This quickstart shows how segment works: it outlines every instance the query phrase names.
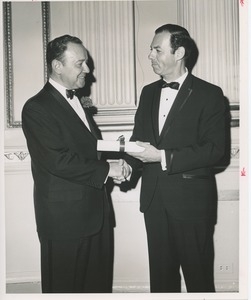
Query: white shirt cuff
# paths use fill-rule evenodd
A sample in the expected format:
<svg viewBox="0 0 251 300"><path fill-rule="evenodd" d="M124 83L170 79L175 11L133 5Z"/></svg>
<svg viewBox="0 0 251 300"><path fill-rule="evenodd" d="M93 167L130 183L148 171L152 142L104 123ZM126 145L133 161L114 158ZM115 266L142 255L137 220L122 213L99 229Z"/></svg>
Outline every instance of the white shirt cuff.
<svg viewBox="0 0 251 300"><path fill-rule="evenodd" d="M166 161L165 150L160 150L161 152L161 162L162 170L165 171L167 170Z"/></svg>

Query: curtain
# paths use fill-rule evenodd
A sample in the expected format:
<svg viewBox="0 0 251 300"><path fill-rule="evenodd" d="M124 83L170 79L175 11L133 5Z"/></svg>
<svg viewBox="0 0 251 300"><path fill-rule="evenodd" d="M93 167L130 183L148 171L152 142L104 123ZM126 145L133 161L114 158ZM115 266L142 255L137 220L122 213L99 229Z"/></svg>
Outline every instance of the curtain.
<svg viewBox="0 0 251 300"><path fill-rule="evenodd" d="M196 43L199 51L198 61L193 70L193 74L203 79L220 86L230 103L239 103L239 21L238 0L178 0L178 20L179 24L187 29Z"/></svg>

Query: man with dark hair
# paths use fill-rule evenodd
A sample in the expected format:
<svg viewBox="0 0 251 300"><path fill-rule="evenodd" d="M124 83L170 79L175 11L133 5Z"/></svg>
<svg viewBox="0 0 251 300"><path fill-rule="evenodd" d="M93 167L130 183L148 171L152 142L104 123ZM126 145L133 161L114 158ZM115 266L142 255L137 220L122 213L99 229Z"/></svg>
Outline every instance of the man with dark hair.
<svg viewBox="0 0 251 300"><path fill-rule="evenodd" d="M162 78L144 87L141 94L139 105L135 118L135 124L131 140L145 148L143 152L131 153L127 160L133 171L143 167L140 201L140 209L144 214L148 242L151 292L181 292L181 280L180 269L181 267L186 285L187 292L215 292L214 281L214 253L213 236L216 219L217 199L217 192L215 178L213 169L224 155L226 150L225 141L225 107L223 93L221 89L192 75L188 70L187 63L194 51L195 45L187 30L178 25L166 24L157 29L152 42L149 56L154 72Z"/></svg>
<svg viewBox="0 0 251 300"><path fill-rule="evenodd" d="M108 176L123 179L123 160L109 162L102 160L97 152L97 141L100 137L100 133L87 108L82 107L76 93L85 86L85 77L89 72L87 51L79 39L65 34L48 43L47 52L47 61L50 78L41 91L25 103L22 113L22 125L31 158L32 172L34 183L34 200L37 229L41 247L41 269L42 293L101 293L112 292L113 266L113 233L114 221L112 217L112 207L108 200L105 187L105 183Z"/></svg>

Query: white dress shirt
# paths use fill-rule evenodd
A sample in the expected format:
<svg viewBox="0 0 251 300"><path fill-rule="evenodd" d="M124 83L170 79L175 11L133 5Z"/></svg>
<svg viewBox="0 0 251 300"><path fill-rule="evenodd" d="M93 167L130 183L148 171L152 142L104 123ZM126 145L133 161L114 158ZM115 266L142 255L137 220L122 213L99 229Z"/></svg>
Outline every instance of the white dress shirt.
<svg viewBox="0 0 251 300"><path fill-rule="evenodd" d="M79 101L79 99L74 95L73 99L67 98L66 93L66 88L61 85L50 78L49 81L51 85L53 85L54 88L58 90L67 101L77 114L84 123L89 130L90 130L89 124L87 120L85 112Z"/></svg>

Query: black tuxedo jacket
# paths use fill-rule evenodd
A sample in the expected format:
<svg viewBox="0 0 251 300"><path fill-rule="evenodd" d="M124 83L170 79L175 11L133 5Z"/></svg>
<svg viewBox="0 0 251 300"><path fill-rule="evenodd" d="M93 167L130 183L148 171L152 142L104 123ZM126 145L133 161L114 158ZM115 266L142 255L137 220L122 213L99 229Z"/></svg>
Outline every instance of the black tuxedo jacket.
<svg viewBox="0 0 251 300"><path fill-rule="evenodd" d="M34 182L34 201L38 235L48 238L57 239L62 239L75 238L89 236L96 233L101 229L104 211L103 210L105 195L104 183L109 170L109 166L107 162L98 159L97 147L97 138L91 133L66 100L51 84L47 82L43 89L36 95L27 101L23 107L22 116L22 125L31 158L32 170ZM90 119L92 128L96 126Z"/></svg>
<svg viewBox="0 0 251 300"><path fill-rule="evenodd" d="M150 143L157 148L165 150L167 165L167 170L163 171L160 163L143 163L143 169L140 201L142 213L147 210L157 190L162 197L170 217L181 220L196 220L216 217L217 191L213 169L225 153L225 108L224 97L221 89L189 74L180 89L168 115L160 136L158 130L158 114L161 90L159 80L144 87L141 94L139 106L135 118L135 125L131 139L133 141L137 140ZM139 161L128 159L134 169L139 166Z"/></svg>

